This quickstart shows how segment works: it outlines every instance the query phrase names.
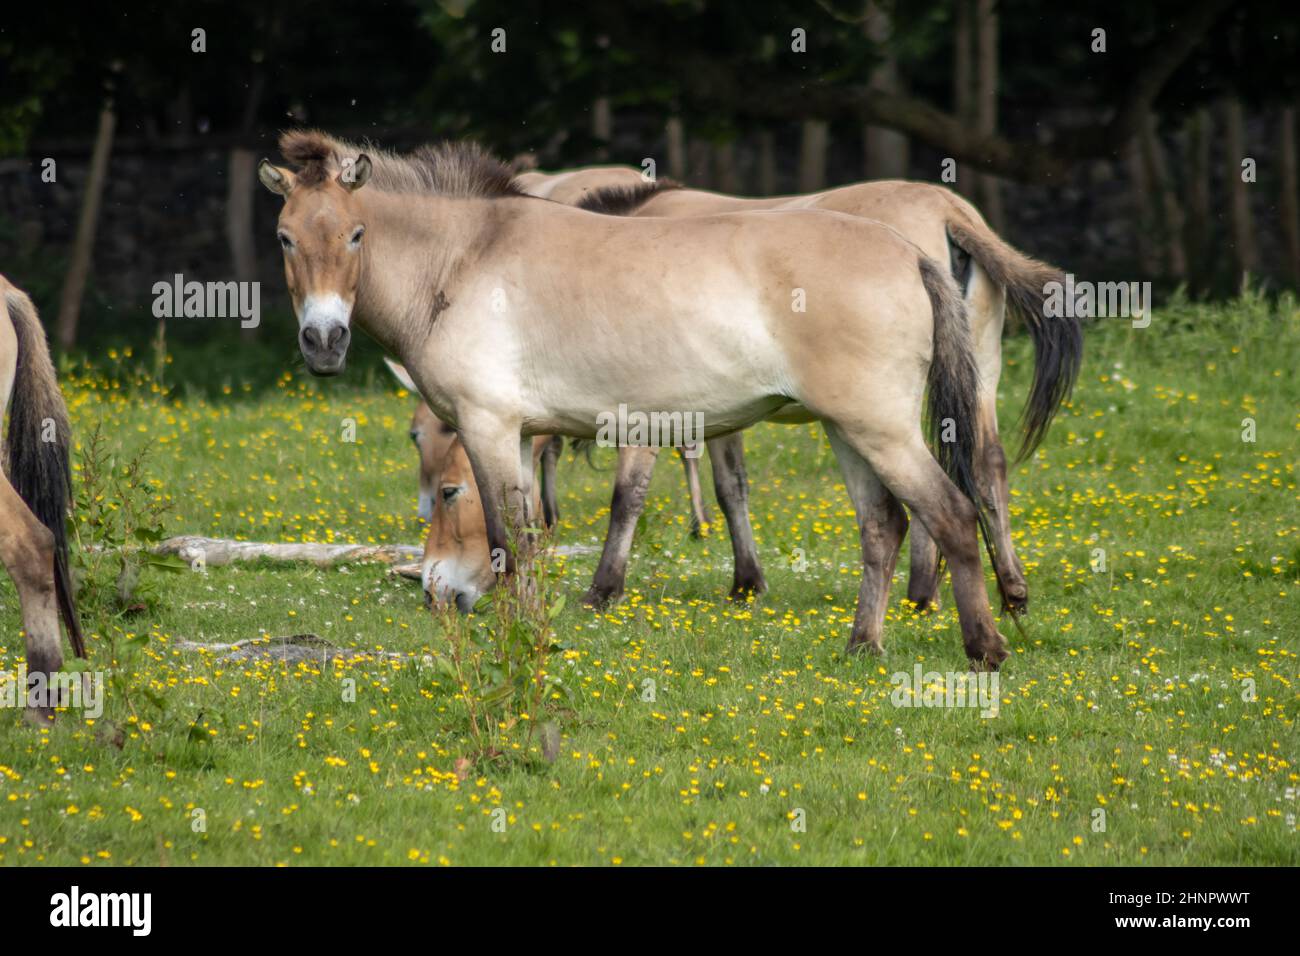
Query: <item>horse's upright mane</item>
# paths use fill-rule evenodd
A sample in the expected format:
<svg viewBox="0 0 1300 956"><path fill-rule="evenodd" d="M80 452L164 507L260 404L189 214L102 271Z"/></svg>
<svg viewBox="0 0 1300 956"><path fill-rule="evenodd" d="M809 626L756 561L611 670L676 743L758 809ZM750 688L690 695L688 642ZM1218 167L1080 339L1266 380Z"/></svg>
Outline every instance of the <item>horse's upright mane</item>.
<svg viewBox="0 0 1300 956"><path fill-rule="evenodd" d="M577 204L578 208L606 215L629 215L641 207L651 198L661 192L682 188L681 184L669 179L662 179L654 181L630 185L614 185L593 190Z"/></svg>
<svg viewBox="0 0 1300 956"><path fill-rule="evenodd" d="M372 162L370 185L383 191L401 193L420 193L459 197L498 197L527 195L514 183L512 169L475 142L444 142L419 147L408 154L401 154L368 144L361 145L338 139L318 130L289 130L280 134L279 147L286 159L298 167L296 174L298 183L307 186L317 185L339 174L345 159L354 159L364 152Z"/></svg>

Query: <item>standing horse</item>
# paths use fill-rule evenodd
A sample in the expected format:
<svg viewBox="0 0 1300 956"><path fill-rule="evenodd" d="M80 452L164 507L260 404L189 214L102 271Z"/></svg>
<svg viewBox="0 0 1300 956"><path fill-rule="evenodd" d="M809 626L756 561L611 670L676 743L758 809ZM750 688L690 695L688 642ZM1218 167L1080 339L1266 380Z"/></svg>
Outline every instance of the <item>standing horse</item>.
<svg viewBox="0 0 1300 956"><path fill-rule="evenodd" d="M899 498L926 525L951 567L964 648L975 666L997 667L1009 654L990 612L977 539L986 519L974 473L978 381L963 300L950 274L887 225L826 211L785 210L673 219L602 216L522 194L506 166L471 145L442 145L402 157L380 151L370 155L318 132L292 131L281 136L280 149L297 170L260 163L259 180L285 199L277 227L303 356L313 374L334 375L344 371L353 315L389 353L399 357L435 414L458 430L481 490L490 547L504 549L506 574L514 571L513 549L532 510L531 434L595 437L611 410L702 415L705 439L742 429L795 402L823 421L857 513L865 568L849 648L881 649L888 585L907 523ZM922 406L927 387L930 432L955 431L955 441L936 442L937 463L921 433Z"/></svg>
<svg viewBox="0 0 1300 956"><path fill-rule="evenodd" d="M0 473L0 559L16 585L25 633L28 689L54 686L50 678L63 664L59 623L61 616L76 654L84 658L86 653L69 576L65 523L70 499L69 422L40 320L30 299L0 275L0 416L10 408L6 450L6 476ZM50 722L55 714L49 698L28 710L28 717L38 722Z"/></svg>
<svg viewBox="0 0 1300 956"><path fill-rule="evenodd" d="M1058 270L1023 255L995 235L970 203L939 185L891 180L840 187L809 195L748 199L644 181L639 172L626 167L594 167L555 174L523 173L515 181L532 193L607 214L646 217L687 217L743 211L786 209L822 209L873 219L892 226L937 261L949 262L965 293L980 374L977 473L997 539L995 573L1006 610L1023 611L1029 592L1011 536L1005 453L999 437L996 406L1004 315L1008 303L1022 315L1035 345L1034 376L1022 421L1021 460L1036 448L1076 379L1082 355L1082 330L1077 318L1046 318L1042 305L1047 283L1064 279ZM742 436L738 433L709 441L716 493L728 524L735 555L733 597L766 589L749 519ZM636 523L656 450L625 448L618 472L626 481L614 494L626 506L613 512L604 551L586 600L599 607L622 594L631 529L618 522ZM923 526L912 529L908 598L924 608L938 602L939 553ZM807 419L786 408L779 417L792 423Z"/></svg>

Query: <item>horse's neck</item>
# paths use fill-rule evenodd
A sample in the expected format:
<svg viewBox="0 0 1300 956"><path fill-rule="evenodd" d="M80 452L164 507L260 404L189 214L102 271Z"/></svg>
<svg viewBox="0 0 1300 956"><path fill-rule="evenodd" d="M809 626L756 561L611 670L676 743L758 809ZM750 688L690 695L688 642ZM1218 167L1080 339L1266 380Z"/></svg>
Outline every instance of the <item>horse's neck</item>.
<svg viewBox="0 0 1300 956"><path fill-rule="evenodd" d="M410 346L426 338L447 300L464 263L480 245L486 227L482 202L376 191L368 196L362 191L362 211L367 225L366 248L356 306L363 326L391 353L403 357Z"/></svg>

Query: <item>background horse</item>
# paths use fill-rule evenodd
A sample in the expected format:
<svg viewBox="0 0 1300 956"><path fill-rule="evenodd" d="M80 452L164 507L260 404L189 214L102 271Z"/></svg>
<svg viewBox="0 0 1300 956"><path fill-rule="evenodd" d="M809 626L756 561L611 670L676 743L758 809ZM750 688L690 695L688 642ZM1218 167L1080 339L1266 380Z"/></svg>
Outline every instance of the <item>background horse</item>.
<svg viewBox="0 0 1300 956"><path fill-rule="evenodd" d="M975 664L996 667L1008 654L989 609L975 530L984 515L974 473L978 383L964 303L950 273L887 225L826 211L784 210L672 219L601 216L524 195L505 165L467 144L447 144L403 157L377 151L373 156L320 133L296 131L282 135L280 147L297 171L261 163L258 179L284 199L278 232L304 360L313 374L336 375L345 368L352 316L390 353L400 358L436 415L459 431L483 497L489 544L505 553L507 574L515 569L511 545L532 515L531 435L553 433L595 438L603 417L625 404L638 415L675 410L703 417L705 438L735 432L795 402L823 421L857 512L865 567L850 647L881 648L888 584L907 522L898 498L925 524L949 561L966 653ZM929 428L955 431L930 454L921 431L922 403L928 387Z"/></svg>
<svg viewBox="0 0 1300 956"><path fill-rule="evenodd" d="M61 615L76 655L84 658L86 653L69 574L65 526L70 498L69 421L39 318L30 299L0 275L0 416L10 408L5 454L7 477L0 475L0 559L15 583L25 629L27 686L52 686L48 676L59 670L63 663L59 625ZM48 722L55 716L52 705L29 708L28 717Z"/></svg>
<svg viewBox="0 0 1300 956"><path fill-rule="evenodd" d="M970 202L942 187L926 183L893 180L856 184L807 195L748 199L678 187L672 182L646 182L637 171L624 167L595 167L550 175L538 172L521 174L517 181L532 193L607 214L652 217L702 216L737 211L784 209L824 209L873 219L892 226L937 261L949 262L966 298L980 374L977 468L983 500L991 515L997 541L995 570L1005 609L1020 613L1028 601L1027 583L1011 537L1006 457L999 435L996 406L1001 367L1001 339L1007 302L1022 315L1035 345L1034 378L1022 418L1021 460L1036 448L1076 379L1082 356L1082 330L1077 317L1046 318L1043 307L1046 283L1063 280L1062 273L1019 252L997 237ZM735 556L733 597L766 589L750 523L742 437L739 433L709 441L716 493L728 525ZM613 513L604 551L587 602L602 605L622 594L630 533L616 521L638 521L640 507L625 507ZM922 608L938 603L940 555L924 526L912 528L908 597ZM654 450L628 449L625 454L637 460L619 464L627 483L614 493L623 502L641 501L655 458ZM790 423L808 420L787 408L781 413Z"/></svg>

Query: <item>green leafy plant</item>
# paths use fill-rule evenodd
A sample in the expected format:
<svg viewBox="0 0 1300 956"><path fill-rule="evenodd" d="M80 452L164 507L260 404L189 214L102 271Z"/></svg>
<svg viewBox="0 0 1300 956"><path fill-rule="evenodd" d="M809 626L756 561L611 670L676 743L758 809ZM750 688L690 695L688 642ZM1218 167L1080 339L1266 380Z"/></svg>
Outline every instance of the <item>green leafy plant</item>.
<svg viewBox="0 0 1300 956"><path fill-rule="evenodd" d="M175 572L189 567L178 557L152 554L150 547L164 538L164 518L172 506L156 494L145 474L152 444L148 443L130 457L122 458L109 447L98 424L80 452L73 512L68 521L71 565L80 613L88 633L105 641L111 686L133 715L139 717L134 702L138 690L160 714L167 707L164 698L143 685L132 686L130 676L134 669L122 666L122 656L147 644L149 634L128 634L122 626L125 620L155 607L159 598L143 572L149 568Z"/></svg>
<svg viewBox="0 0 1300 956"><path fill-rule="evenodd" d="M157 597L150 583L141 576L145 567L174 572L188 567L180 558L152 554L149 548L164 538L164 518L172 506L155 494L145 475L152 443L148 443L129 458L122 459L108 447L98 424L80 453L79 481L75 491L73 516L69 520L69 537L74 546L71 557L81 612L93 621L105 622L146 610L156 603Z"/></svg>
<svg viewBox="0 0 1300 956"><path fill-rule="evenodd" d="M447 653L438 658L440 668L458 687L457 701L463 706L472 748L471 763L495 760L513 753L534 754L534 742L543 760L552 761L558 751L560 735L556 717L567 705L570 692L560 679L546 670L551 653L560 649L555 639L554 620L564 610L565 598L554 596L556 572L549 563L544 535L532 535L532 540L517 552L516 574L504 576L495 589L480 599L472 616L461 616L452 606L437 608L434 613L447 639ZM520 727L525 732L521 742L515 735Z"/></svg>

